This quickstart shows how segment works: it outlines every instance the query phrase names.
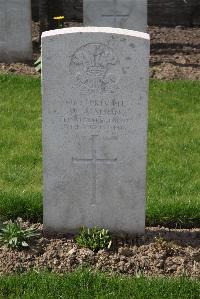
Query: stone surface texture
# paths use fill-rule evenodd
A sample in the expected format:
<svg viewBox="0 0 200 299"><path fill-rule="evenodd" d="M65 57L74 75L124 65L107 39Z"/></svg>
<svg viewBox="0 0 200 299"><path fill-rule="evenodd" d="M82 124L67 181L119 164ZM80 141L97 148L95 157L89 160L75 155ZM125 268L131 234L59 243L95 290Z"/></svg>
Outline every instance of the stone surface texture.
<svg viewBox="0 0 200 299"><path fill-rule="evenodd" d="M42 34L42 55L43 71L42 78L43 108L43 158L44 180L44 224L46 229L52 231L64 231L75 232L82 226L107 228L112 232L133 234L144 232L145 224L146 159L147 116L148 71L149 49L149 34L122 29L87 27L83 28L73 28L50 31Z"/></svg>
<svg viewBox="0 0 200 299"><path fill-rule="evenodd" d="M147 30L147 0L83 0L83 13L84 25L87 26L113 27L129 29L137 31L146 32Z"/></svg>
<svg viewBox="0 0 200 299"><path fill-rule="evenodd" d="M31 25L31 0L0 0L0 61L5 62L24 61L32 58L32 40Z"/></svg>

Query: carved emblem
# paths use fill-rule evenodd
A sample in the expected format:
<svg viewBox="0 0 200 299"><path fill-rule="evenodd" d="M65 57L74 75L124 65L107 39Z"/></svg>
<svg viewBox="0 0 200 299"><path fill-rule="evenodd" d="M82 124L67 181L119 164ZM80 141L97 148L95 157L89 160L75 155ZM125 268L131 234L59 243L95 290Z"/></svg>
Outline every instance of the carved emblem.
<svg viewBox="0 0 200 299"><path fill-rule="evenodd" d="M119 68L120 66L120 61L116 56L111 48L103 44L99 43L90 43L92 44L87 44L76 50L76 51L72 56L70 64L70 71L75 77L76 82L78 82L79 86L85 88L90 91L97 92L103 92L114 88L119 80L120 74Z"/></svg>

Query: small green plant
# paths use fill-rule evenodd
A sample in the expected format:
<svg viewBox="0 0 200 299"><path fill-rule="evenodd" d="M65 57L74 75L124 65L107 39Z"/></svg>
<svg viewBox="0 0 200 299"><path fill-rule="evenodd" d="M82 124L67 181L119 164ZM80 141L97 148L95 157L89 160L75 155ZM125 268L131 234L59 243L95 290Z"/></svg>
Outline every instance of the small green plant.
<svg viewBox="0 0 200 299"><path fill-rule="evenodd" d="M17 221L14 222L10 221L7 224L3 225L1 229L0 230L0 243L3 244L4 244L10 248L15 249L22 249L30 246L28 242L32 239L39 236L39 234L36 229L31 228L27 229L22 228L19 222Z"/></svg>
<svg viewBox="0 0 200 299"><path fill-rule="evenodd" d="M58 29L64 28L64 16L57 16L53 17L54 21L58 24L56 24Z"/></svg>
<svg viewBox="0 0 200 299"><path fill-rule="evenodd" d="M35 69L37 72L41 72L42 68L42 64L41 55L34 64L35 68Z"/></svg>
<svg viewBox="0 0 200 299"><path fill-rule="evenodd" d="M53 17L53 19L56 23L57 28L60 29L64 28L64 16L57 16ZM42 69L42 60L41 55L34 64L35 70L40 73L41 73Z"/></svg>
<svg viewBox="0 0 200 299"><path fill-rule="evenodd" d="M78 246L82 247L86 247L94 251L97 251L103 249L109 249L111 246L112 242L110 234L108 230L104 229L99 229L96 227L89 229L91 228L82 227L80 230L79 234L76 236L75 240Z"/></svg>

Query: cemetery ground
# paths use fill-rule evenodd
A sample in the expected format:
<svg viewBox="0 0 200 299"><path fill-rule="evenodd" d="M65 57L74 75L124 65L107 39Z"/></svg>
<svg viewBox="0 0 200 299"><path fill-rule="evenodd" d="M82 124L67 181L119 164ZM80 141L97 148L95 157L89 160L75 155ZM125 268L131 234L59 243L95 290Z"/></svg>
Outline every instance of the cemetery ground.
<svg viewBox="0 0 200 299"><path fill-rule="evenodd" d="M110 249L96 252L86 248L79 248L75 243L72 235L45 235L42 230L42 196L41 107L40 78L27 77L7 74L0 74L1 95L0 108L1 120L0 166L1 176L0 186L1 216L4 220L22 218L22 227L35 227L41 233L40 237L32 242L29 249L20 251L7 249L4 245L0 247L0 298L56 298L60 296L68 296L68 298L78 298L108 297L127 298L131 296L137 298L199 298L200 290L200 234L199 167L199 122L200 104L199 100L200 86L199 81L167 81L151 80L150 85L149 116L148 151L147 183L146 236L131 239L113 236L113 242ZM103 274L97 271L108 272Z"/></svg>
<svg viewBox="0 0 200 299"><path fill-rule="evenodd" d="M173 79L185 79L200 80L200 50L199 46L200 42L200 27L195 27L191 28L179 26L175 28L150 26L148 30L151 38L151 46L150 69L150 77L156 79L170 80ZM38 76L38 74L35 70L34 63L40 54L39 31L39 22L32 22L33 52L33 60L26 63L0 63L0 72L11 73L24 74ZM72 23L65 23L65 27L72 26L80 26L83 24L70 22Z"/></svg>
<svg viewBox="0 0 200 299"><path fill-rule="evenodd" d="M40 233L40 237L32 241L29 248L21 251L8 249L4 246L0 246L0 298L115 298L200 298L200 292L200 205L199 196L200 192L199 170L200 166L199 153L200 144L199 140L200 86L199 81L174 80L170 81L150 80L148 151L147 184L146 232L144 236L131 238L113 236L112 248L94 252L90 249L77 247L73 235L47 235L43 232L42 217L42 178L41 103L40 78L32 65L40 53L38 38L38 24L33 23L34 60L30 62L10 64L0 63L0 72L10 74L0 74L1 97L0 106L1 123L0 156L0 169L1 173L0 184L0 217L5 221L19 217L23 228L35 227ZM151 64L150 77L156 79L200 79L199 28L165 28L151 27ZM17 76L9 73L25 74L33 76Z"/></svg>

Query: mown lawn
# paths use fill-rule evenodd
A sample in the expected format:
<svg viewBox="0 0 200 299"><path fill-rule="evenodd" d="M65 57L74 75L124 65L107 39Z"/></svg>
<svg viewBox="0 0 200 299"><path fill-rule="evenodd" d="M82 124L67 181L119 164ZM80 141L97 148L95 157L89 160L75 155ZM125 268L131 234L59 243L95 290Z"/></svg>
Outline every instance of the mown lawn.
<svg viewBox="0 0 200 299"><path fill-rule="evenodd" d="M94 274L87 270L80 271L80 270L70 274L66 274L63 276L47 273L32 273L16 276L0 277L0 298L27 299L41 299L46 298L51 299L64 298L79 298L83 299L96 298L116 298L123 299L127 298L144 299L196 299L200 298L200 281L187 279L188 278L142 278L131 278L116 276L110 276L100 273Z"/></svg>
<svg viewBox="0 0 200 299"><path fill-rule="evenodd" d="M1 127L0 132L0 209L0 215L13 219L19 216L35 221L42 220L42 156L41 152L42 148L41 139L41 107L40 84L40 80L36 79L7 75L0 75L0 123Z"/></svg>
<svg viewBox="0 0 200 299"><path fill-rule="evenodd" d="M147 183L147 218L150 225L163 223L181 226L200 226L200 124L200 82L184 81L169 82L153 81L150 85L149 124L149 135Z"/></svg>
<svg viewBox="0 0 200 299"><path fill-rule="evenodd" d="M147 185L147 225L161 225L189 227L194 226L200 227L200 160L199 156L200 148L200 82L184 81L169 82L151 81L150 86L148 150ZM5 218L10 218L14 219L18 216L34 221L42 221L42 185L41 122L41 108L40 79L11 75L0 75L0 123L1 127L0 142L0 215Z"/></svg>

